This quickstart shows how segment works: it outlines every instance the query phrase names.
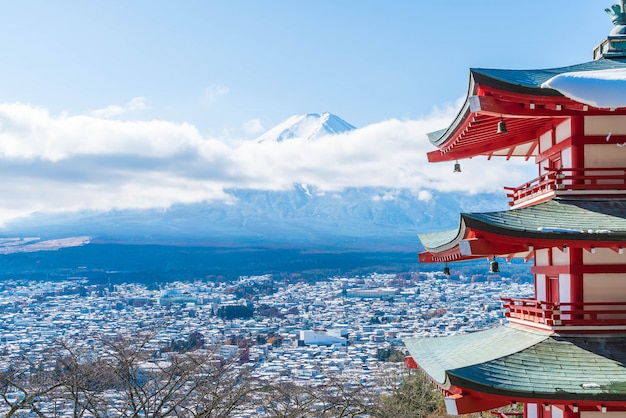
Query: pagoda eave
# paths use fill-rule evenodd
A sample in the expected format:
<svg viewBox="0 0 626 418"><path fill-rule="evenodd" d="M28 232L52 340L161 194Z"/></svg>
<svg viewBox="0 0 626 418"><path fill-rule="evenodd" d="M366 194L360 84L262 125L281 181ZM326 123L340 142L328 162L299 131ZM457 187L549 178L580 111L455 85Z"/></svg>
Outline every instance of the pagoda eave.
<svg viewBox="0 0 626 418"><path fill-rule="evenodd" d="M622 412L626 411L626 405L623 400L592 399L588 400L539 397L540 396L527 396L527 394L516 393L507 395L501 394L495 394L491 392L482 392L454 386L450 392L443 390L445 397L444 403L448 414L453 415L457 415L474 413L492 409L500 408L519 403L537 403L539 400L543 409L547 405L562 405L570 411L602 412L602 408L597 406L600 401L607 412Z"/></svg>
<svg viewBox="0 0 626 418"><path fill-rule="evenodd" d="M419 254L419 261L429 263L467 260L484 257L524 258L526 261L532 258L533 251L542 248L581 248L591 252L599 248L608 248L621 254L626 246L626 199L600 199L578 200L553 198L555 199L527 207L497 212L461 214L461 218L457 229L419 235L426 251Z"/></svg>
<svg viewBox="0 0 626 418"><path fill-rule="evenodd" d="M543 403L562 404L568 401L580 403L596 404L600 402L610 403L614 406L620 406L622 411L626 409L626 405L623 393L603 393L585 394L580 392L562 392L558 393L552 392L549 393L538 390L527 390L523 391L512 389L498 389L488 385L475 382L452 375L450 377L453 390L462 393L466 393L479 399L488 399L494 402L503 402L507 403L516 402L536 402L541 399ZM477 411L467 411L470 412L479 412Z"/></svg>
<svg viewBox="0 0 626 418"><path fill-rule="evenodd" d="M607 241L598 235L590 234L586 238L574 237L570 234L562 234L558 237L547 238L543 237L533 237L525 234L519 237L515 238L505 232L497 234L470 228L472 234L481 238L461 239L444 251L427 250L418 254L419 261L423 263L434 263L464 261L482 258L504 257L508 259L521 258L527 261L533 257L533 250L544 248L579 248L592 252L599 248L608 248L617 253L623 252L626 245L626 240Z"/></svg>
<svg viewBox="0 0 626 418"><path fill-rule="evenodd" d="M419 261L423 263L433 263L474 260L480 258L505 257L509 259L514 258L522 258L527 259L533 255L529 255L529 245L525 243L507 243L500 239L496 240L472 238L462 240L452 248L446 251L438 253L436 252L426 251L418 254Z"/></svg>
<svg viewBox="0 0 626 418"><path fill-rule="evenodd" d="M454 122L436 138L430 140L439 149L427 153L428 161L433 162L451 161L479 156L497 156L529 158L537 153L537 143L539 135L554 127L560 121L570 117L600 115L626 115L626 108L610 109L601 109L578 102L558 94L549 89L534 88L521 91L514 89L508 90L478 83L470 83L470 92ZM501 120L506 123L506 132L498 132L498 124Z"/></svg>

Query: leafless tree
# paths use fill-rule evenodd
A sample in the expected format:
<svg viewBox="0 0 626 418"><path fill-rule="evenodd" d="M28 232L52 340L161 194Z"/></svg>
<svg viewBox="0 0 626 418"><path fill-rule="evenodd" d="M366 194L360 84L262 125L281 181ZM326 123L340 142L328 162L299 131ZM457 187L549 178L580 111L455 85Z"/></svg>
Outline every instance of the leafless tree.
<svg viewBox="0 0 626 418"><path fill-rule="evenodd" d="M198 367L190 380L194 388L192 400L187 407L182 409L194 418L229 418L233 413L243 409L250 408L256 404L254 394L261 388L250 376L252 367L238 365L236 361L222 361L214 356L203 354L200 358L196 353L186 354L194 361L198 363Z"/></svg>
<svg viewBox="0 0 626 418"><path fill-rule="evenodd" d="M414 372L405 376L388 394L381 395L371 412L371 417L382 418L423 418L446 415L443 411L443 396L434 386L422 372Z"/></svg>
<svg viewBox="0 0 626 418"><path fill-rule="evenodd" d="M132 337L99 338L100 349L97 356L64 342L56 352L56 368L59 385L54 393L58 400L63 400L66 413L71 407L74 417L90 416L105 417L201 417L206 418L231 416L234 411L245 406L254 387L249 380L250 368L240 366L235 362L226 362L212 350L200 349L184 353L169 352L166 356L156 351L150 343L154 337L154 331Z"/></svg>
<svg viewBox="0 0 626 418"><path fill-rule="evenodd" d="M371 408L371 403L374 397L374 391L372 387L361 381L355 381L353 377L349 379L341 375L330 377L327 383L321 388L320 395L322 402L319 412L319 417L340 418L348 417L352 418L364 416L368 413Z"/></svg>
<svg viewBox="0 0 626 418"><path fill-rule="evenodd" d="M395 372L383 375L378 382L355 381L353 375L321 370L319 376L308 381L266 382L253 378L254 366L226 360L216 355L215 350L203 348L185 352L160 352L154 343L155 332L130 337L98 338L96 348L79 342L59 341L34 363L25 356L13 362L13 366L0 374L0 413L7 417L57 417L70 415L76 418L136 417L223 418L237 416L244 411L271 418L357 418L361 417L390 418L434 417L442 413L442 397L423 374L417 372L404 377Z"/></svg>
<svg viewBox="0 0 626 418"><path fill-rule="evenodd" d="M305 418L312 417L312 413L316 404L320 401L319 393L311 388L303 385L299 385L289 382L280 382L265 387L261 397L265 412L268 417L275 418Z"/></svg>
<svg viewBox="0 0 626 418"><path fill-rule="evenodd" d="M41 364L33 364L26 355L17 359L14 359L9 369L0 374L0 411L7 417L33 416L45 417L50 415L45 412L44 405L48 404L50 399L54 398L54 392L63 386L63 382L58 379L55 374Z"/></svg>
<svg viewBox="0 0 626 418"><path fill-rule="evenodd" d="M329 372L322 374L323 378L301 383L285 383L271 384L265 388L264 395L265 412L269 417L282 418L349 418L366 417L374 407L373 403L378 399L377 391L378 385L371 385L366 382L354 379L353 375Z"/></svg>

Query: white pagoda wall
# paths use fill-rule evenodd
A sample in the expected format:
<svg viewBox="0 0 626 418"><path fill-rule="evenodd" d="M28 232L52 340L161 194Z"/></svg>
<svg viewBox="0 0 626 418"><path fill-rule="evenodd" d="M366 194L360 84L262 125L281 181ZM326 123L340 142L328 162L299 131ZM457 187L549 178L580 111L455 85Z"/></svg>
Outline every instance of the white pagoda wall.
<svg viewBox="0 0 626 418"><path fill-rule="evenodd" d="M558 124L555 128L555 143L557 144L565 140L570 138L572 135L571 119L568 119Z"/></svg>
<svg viewBox="0 0 626 418"><path fill-rule="evenodd" d="M595 273L593 274L584 274L583 285L583 293L585 302L626 302L626 273ZM595 250L595 254L587 251L583 251L583 261L585 265L626 265L626 254L620 254L610 249L602 248Z"/></svg>
<svg viewBox="0 0 626 418"><path fill-rule="evenodd" d="M548 131L539 136L539 149L540 153L545 153L555 146L572 137L572 129L571 120L568 119L558 124L553 131ZM572 167L572 154L571 147L567 147L562 149L558 154L561 159L561 167L568 168ZM546 174L549 164L544 161L538 161L539 175ZM570 181L566 181L568 184Z"/></svg>
<svg viewBox="0 0 626 418"><path fill-rule="evenodd" d="M551 251L552 255L550 260L550 249L540 249L535 251L535 265L538 266L566 266L570 264L570 258L569 253L558 248L552 248ZM571 286L571 274L558 274L559 286L559 300L562 302L570 302ZM547 280L549 280L546 275L541 273L535 275L535 283L536 299L542 301L547 301L548 297L547 290L549 286L548 285Z"/></svg>
<svg viewBox="0 0 626 418"><path fill-rule="evenodd" d="M555 127L553 131L551 130L548 131L539 136L539 152L544 153L555 145L560 143L572 136L571 120L568 119L560 123Z"/></svg>
<svg viewBox="0 0 626 418"><path fill-rule="evenodd" d="M583 295L584 301L588 303L599 302L626 302L626 273L588 273L583 275ZM626 254L620 254L608 248L599 248L593 253L587 251L583 251L583 263L586 265L624 265L626 271ZM597 309L601 308L609 310L623 308L616 306L594 306L593 309ZM603 316L606 318L612 317L610 316Z"/></svg>
<svg viewBox="0 0 626 418"><path fill-rule="evenodd" d="M584 147L584 164L586 168L600 168L623 167L626 156L626 146L621 147L614 144L586 144Z"/></svg>
<svg viewBox="0 0 626 418"><path fill-rule="evenodd" d="M539 301L546 301L547 299L547 291L546 276L543 274L537 274L535 275L535 279L536 299Z"/></svg>
<svg viewBox="0 0 626 418"><path fill-rule="evenodd" d="M564 303L571 302L571 274L558 274L559 286L559 300ZM570 256L569 251L565 251L558 248L552 248L552 264L556 266L565 266L570 265ZM562 319L568 319L568 315L562 315Z"/></svg>
<svg viewBox="0 0 626 418"><path fill-rule="evenodd" d="M564 411L560 408L556 406L552 406L551 409L551 418L563 418L564 416Z"/></svg>
<svg viewBox="0 0 626 418"><path fill-rule="evenodd" d="M597 248L594 253L587 251L583 251L583 263L586 265L598 265L613 264L626 265L626 254L621 254L608 248Z"/></svg>
<svg viewBox="0 0 626 418"><path fill-rule="evenodd" d="M626 274L620 273L604 273L600 274L588 274L584 275L583 292L585 302L626 302Z"/></svg>
<svg viewBox="0 0 626 418"><path fill-rule="evenodd" d="M539 408L538 404L534 403L527 403L525 409L525 418L539 418Z"/></svg>
<svg viewBox="0 0 626 418"><path fill-rule="evenodd" d="M535 285L536 299L540 301L546 301L547 299L546 274L535 274ZM535 251L535 266L549 266L549 249L541 249Z"/></svg>
<svg viewBox="0 0 626 418"><path fill-rule="evenodd" d="M542 153L546 151L553 146L552 131L548 131L543 134L539 137L539 152Z"/></svg>
<svg viewBox="0 0 626 418"><path fill-rule="evenodd" d="M569 147L562 150L561 155L562 167L565 168L570 168L573 166L572 155L571 147ZM564 184L571 184L571 180L569 180Z"/></svg>
<svg viewBox="0 0 626 418"><path fill-rule="evenodd" d="M626 135L626 116L586 116L584 119L584 136L606 136L610 133L613 135Z"/></svg>

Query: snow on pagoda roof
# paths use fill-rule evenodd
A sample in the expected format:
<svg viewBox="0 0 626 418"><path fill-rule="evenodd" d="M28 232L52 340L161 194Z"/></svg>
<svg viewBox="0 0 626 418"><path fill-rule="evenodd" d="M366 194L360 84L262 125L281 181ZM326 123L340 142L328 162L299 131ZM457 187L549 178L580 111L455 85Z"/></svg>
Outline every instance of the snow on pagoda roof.
<svg viewBox="0 0 626 418"><path fill-rule="evenodd" d="M553 77L541 84L541 88L547 88L557 90L566 97L578 102L599 108L612 109L626 107L626 69L620 68L618 69L612 69L585 71L566 72Z"/></svg>
<svg viewBox="0 0 626 418"><path fill-rule="evenodd" d="M626 68L626 60L622 59L604 58L597 60L561 67L542 69L504 69L474 68L470 69L470 74L475 83L487 85L500 88L508 91L516 91L522 93L544 95L551 95L558 94L551 91L542 86L545 82L562 74L577 72L583 73L617 69L621 70Z"/></svg>

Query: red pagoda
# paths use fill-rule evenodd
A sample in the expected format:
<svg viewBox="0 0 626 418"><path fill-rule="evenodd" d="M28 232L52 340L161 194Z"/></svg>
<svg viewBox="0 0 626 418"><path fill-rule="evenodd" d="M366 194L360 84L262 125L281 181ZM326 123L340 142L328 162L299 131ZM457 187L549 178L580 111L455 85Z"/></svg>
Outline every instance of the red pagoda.
<svg viewBox="0 0 626 418"><path fill-rule="evenodd" d="M478 258L533 261L534 298L503 299L508 323L497 328L446 337L405 339L408 366L422 370L444 394L447 412L454 415L497 409L510 405L523 406L524 417L574 418L626 416L626 89L626 9L623 1L607 10L615 26L607 38L594 49L592 61L568 67L536 70L471 69L468 95L457 117L447 129L428 135L436 149L428 154L429 162L452 162L477 156L533 159L537 166L537 177L518 187L506 187L510 208L501 212L461 214L457 229L420 235L425 251L418 256L421 263L447 263Z"/></svg>

